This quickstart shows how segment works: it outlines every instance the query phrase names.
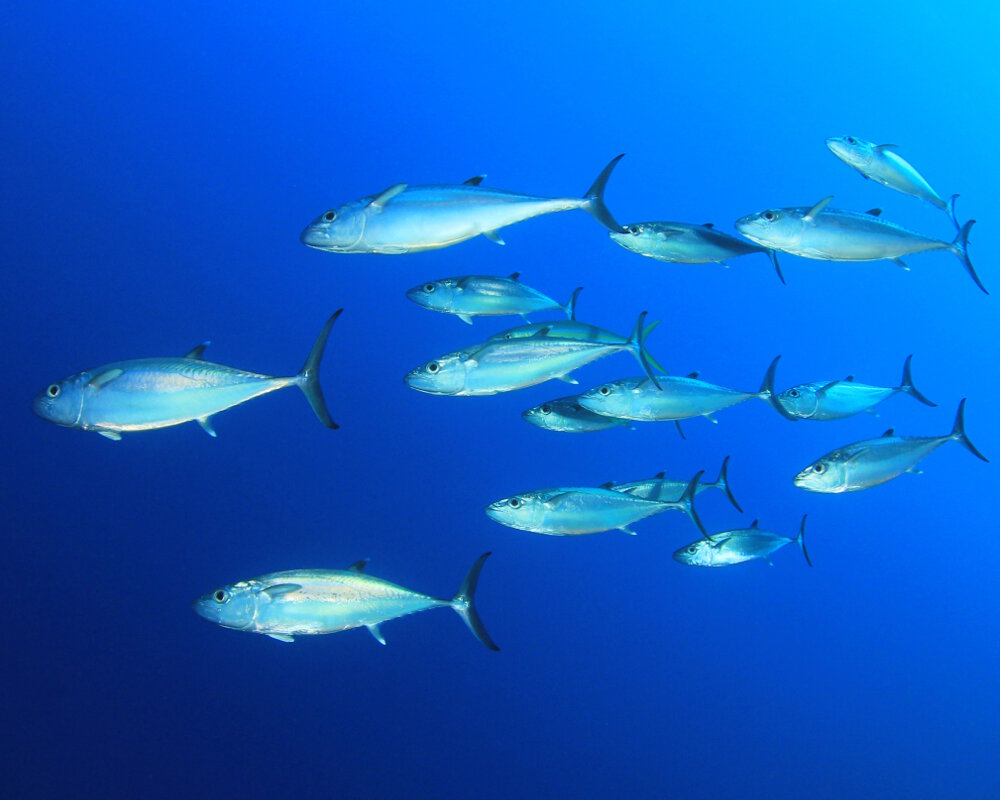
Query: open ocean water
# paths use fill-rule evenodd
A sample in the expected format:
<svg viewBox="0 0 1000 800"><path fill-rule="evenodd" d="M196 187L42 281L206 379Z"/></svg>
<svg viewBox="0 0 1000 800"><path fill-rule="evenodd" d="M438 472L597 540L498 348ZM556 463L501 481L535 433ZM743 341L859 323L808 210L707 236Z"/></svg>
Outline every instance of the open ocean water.
<svg viewBox="0 0 1000 800"><path fill-rule="evenodd" d="M998 134L997 7L990 3L670 4L65 3L7 5L0 18L0 238L3 256L3 619L0 794L6 798L514 798L1000 798L997 477ZM738 217L770 207L810 206L831 193L843 209L883 208L886 219L951 240L952 224L932 206L864 180L826 150L826 137L849 134L895 145L943 196L959 192L958 217L978 219L969 252L992 296L982 295L950 252L909 257L909 273L889 262L838 264L783 256L784 287L762 253L719 265L662 264L621 249L583 212L548 215L504 229L505 248L480 238L447 249L402 256L328 254L305 248L297 236L322 211L397 183L450 183L488 172L485 185L549 196L580 196L611 157L627 151L607 186L607 204L620 222L667 219L731 227ZM683 441L669 422L574 436L542 431L521 421L521 410L574 390L558 382L482 399L414 393L401 380L410 368L520 322L517 318L478 319L472 327L409 303L404 290L434 277L512 273L561 302L580 284L579 317L625 335L642 309L662 322L647 344L667 369L755 392L771 359L781 353L778 387L845 376L893 387L910 352L916 381L937 409L901 396L851 420L791 424L758 400L686 424ZM261 398L216 417L214 441L194 423L110 440L48 424L31 414L34 393L72 373L119 359L180 355L208 338L210 360L279 376L298 370L324 320L339 307L321 378L338 431L324 430L295 389ZM362 629L286 643L217 627L191 613L196 596L241 578L297 567L340 568L367 556L371 574L449 598L477 555L488 550L477 606L501 652L488 652L447 609L384 624L385 648ZM716 472L725 455L742 516L718 493L698 498L709 531L750 524L793 535L807 512L811 570L793 545L762 562L719 570L688 569L670 556L698 534L678 513L638 522L636 536L547 537L499 526L482 513L488 502L528 489ZM893 427L901 434L946 434L963 396L968 434L993 465L949 443L910 474L865 492L823 496L798 490L790 479L817 455ZM625 354L580 369L581 389L639 372Z"/></svg>

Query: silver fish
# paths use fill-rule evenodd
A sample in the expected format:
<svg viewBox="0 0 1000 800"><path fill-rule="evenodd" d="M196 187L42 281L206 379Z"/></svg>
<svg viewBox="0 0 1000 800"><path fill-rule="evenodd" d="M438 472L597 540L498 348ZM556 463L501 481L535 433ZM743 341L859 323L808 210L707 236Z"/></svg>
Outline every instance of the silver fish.
<svg viewBox="0 0 1000 800"><path fill-rule="evenodd" d="M509 527L536 533L561 536L579 535L619 530L632 535L636 534L629 526L638 521L668 510L684 511L703 534L704 530L694 506L694 499L702 472L698 472L689 484L679 500L672 502L646 500L606 488L566 487L529 491L491 503L486 509L486 514L493 520Z"/></svg>
<svg viewBox="0 0 1000 800"><path fill-rule="evenodd" d="M603 196L608 178L623 154L611 160L582 198L548 198L480 187L483 176L474 177L461 184L410 186L404 183L396 184L381 192L324 212L302 231L300 239L306 246L329 252L401 254L444 248L481 235L499 244L504 243L497 231L512 224L545 214L574 209L584 209L611 230L622 230L605 205Z"/></svg>
<svg viewBox="0 0 1000 800"><path fill-rule="evenodd" d="M898 437L891 428L880 438L866 440L847 445L827 454L798 473L794 480L795 485L806 490L821 493L841 493L863 490L886 482L906 472L917 473L916 464L942 445L950 441L958 441L980 460L989 461L971 442L965 433L964 418L965 398L960 403L952 431L947 435L935 437Z"/></svg>
<svg viewBox="0 0 1000 800"><path fill-rule="evenodd" d="M483 344L444 355L410 371L404 381L413 389L432 394L467 396L489 395L524 388L555 378L575 385L578 381L569 375L573 370L605 356L624 351L632 352L649 374L653 375L646 350L644 322L647 312L643 311L639 316L632 336L623 343L607 343L578 339L554 338L541 335L489 341Z"/></svg>
<svg viewBox="0 0 1000 800"><path fill-rule="evenodd" d="M905 360L901 385L894 387L878 387L855 382L852 375L840 380L802 384L777 393L774 386L774 374L780 356L775 359L764 383L773 405L782 416L793 421L805 419L826 421L847 418L863 412L874 413L873 408L896 393L906 393L927 406L938 406L926 397L914 386L911 371L912 354Z"/></svg>
<svg viewBox="0 0 1000 800"><path fill-rule="evenodd" d="M583 408L579 403L577 396L569 396L548 401L522 412L522 417L526 421L543 429L558 432L578 433L593 432L621 426L631 427L631 421L597 414Z"/></svg>
<svg viewBox="0 0 1000 800"><path fill-rule="evenodd" d="M678 222L655 221L629 224L624 232L609 231L610 238L624 248L643 256L666 262L691 264L716 263L729 267L726 260L752 253L764 253L768 255L781 281L785 282L774 250L759 246L715 229L711 222L700 225Z"/></svg>
<svg viewBox="0 0 1000 800"><path fill-rule="evenodd" d="M976 284L984 293L988 293L975 271L968 254L968 237L975 220L967 221L952 242L926 237L880 218L878 208L864 214L827 207L833 198L829 196L810 208L802 207L767 210L741 218L735 225L743 236L763 246L811 259L850 262L888 259L906 268L903 256L935 250L949 250L959 259Z"/></svg>
<svg viewBox="0 0 1000 800"><path fill-rule="evenodd" d="M609 483L604 487L643 499L663 502L678 501L687 487L687 482L669 479L663 471L652 478L619 484ZM742 514L742 509L732 493L728 483L728 464L731 456L726 455L716 480L711 482L701 481L696 488L696 495L710 489L717 489L723 491L733 506Z"/></svg>
<svg viewBox="0 0 1000 800"><path fill-rule="evenodd" d="M803 515L798 536L792 537L760 530L756 519L748 529L732 530L714 534L679 549L673 553L673 558L684 565L704 567L724 567L759 559L771 564L770 557L774 552L791 543L797 543L801 548L808 565L813 566L804 542L805 527L807 515Z"/></svg>
<svg viewBox="0 0 1000 800"><path fill-rule="evenodd" d="M582 287L577 288L566 304L560 304L538 291L520 282L518 272L506 277L472 275L434 280L414 287L407 291L407 296L410 300L427 309L455 315L468 324L473 324L473 317L482 316L520 315L527 319L527 314L547 310L561 310L570 318L575 317L575 304Z"/></svg>
<svg viewBox="0 0 1000 800"><path fill-rule="evenodd" d="M201 344L182 357L152 358L115 362L77 374L49 386L34 398L33 409L39 416L61 426L95 431L109 439L121 440L121 433L163 428L194 420L212 437L216 435L210 419L213 415L261 395L291 386L301 389L316 415L327 428L338 428L327 410L319 380L320 363L330 331L341 312L341 308L329 318L320 333L302 369L294 376L276 377L243 371L203 360L202 355L208 343Z"/></svg>
<svg viewBox="0 0 1000 800"><path fill-rule="evenodd" d="M450 599L437 599L363 573L367 560L357 562L346 570L296 570L277 572L227 585L199 597L194 604L194 610L201 616L226 628L264 634L279 641L293 642L295 636L332 633L365 626L379 643L386 644L378 626L383 622L432 608L449 607L459 615L479 641L492 650L499 649L490 637L477 613L474 598L479 576L484 563L491 554L487 552L478 558L469 571L457 593Z"/></svg>
<svg viewBox="0 0 1000 800"><path fill-rule="evenodd" d="M958 196L953 194L949 202L944 201L915 168L895 152L898 146L891 144L877 144L852 136L829 137L825 143L835 155L866 178L905 194L924 200L940 210L945 211L957 229L962 229L955 215L954 204Z"/></svg>

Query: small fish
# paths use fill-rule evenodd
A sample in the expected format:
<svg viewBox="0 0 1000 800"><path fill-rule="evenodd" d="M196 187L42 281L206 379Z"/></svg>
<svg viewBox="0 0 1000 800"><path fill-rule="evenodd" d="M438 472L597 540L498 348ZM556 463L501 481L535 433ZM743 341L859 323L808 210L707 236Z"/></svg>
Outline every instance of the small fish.
<svg viewBox="0 0 1000 800"><path fill-rule="evenodd" d="M566 304L560 304L538 291L520 282L516 271L507 278L475 275L440 279L422 284L407 291L407 296L410 300L427 309L455 315L468 324L473 324L473 317L482 316L521 315L527 320L527 314L552 309L562 310L570 319L575 318L575 304L582 287L576 289Z"/></svg>
<svg viewBox="0 0 1000 800"><path fill-rule="evenodd" d="M785 282L774 250L759 246L715 229L711 222L700 225L677 222L655 221L636 223L626 226L626 232L609 231L610 238L624 248L643 256L666 262L691 264L716 263L728 267L728 259L752 253L764 253L768 255L781 281Z"/></svg>
<svg viewBox="0 0 1000 800"><path fill-rule="evenodd" d="M945 211L958 231L962 227L955 216L954 205L958 195L953 195L948 203L942 199L910 164L895 152L898 146L891 144L876 144L853 136L829 137L825 143L835 155L866 178L898 191L926 201L940 210Z"/></svg>
<svg viewBox="0 0 1000 800"><path fill-rule="evenodd" d="M664 502L646 500L606 488L566 487L530 491L494 502L486 508L486 514L495 521L512 528L538 533L560 536L579 535L619 530L632 535L636 534L629 526L640 520L671 509L684 511L703 534L704 530L694 506L694 498L703 472L699 472L688 484L678 501Z"/></svg>
<svg viewBox="0 0 1000 800"><path fill-rule="evenodd" d="M329 252L400 254L444 248L481 235L498 244L505 244L497 231L512 224L545 214L574 209L584 209L611 230L622 230L605 205L603 195L609 176L623 154L611 160L582 198L546 198L480 187L484 176L473 177L461 184L410 186L404 183L396 184L381 192L324 212L303 230L299 240L309 247Z"/></svg>
<svg viewBox="0 0 1000 800"><path fill-rule="evenodd" d="M841 493L863 490L886 482L906 472L919 473L915 466L940 446L950 441L959 441L975 456L984 461L989 461L973 444L965 433L964 418L965 398L960 403L952 431L947 435L936 437L897 437L892 429L887 430L881 438L866 440L847 445L827 454L800 472L794 479L794 484L800 488L819 493Z"/></svg>
<svg viewBox="0 0 1000 800"><path fill-rule="evenodd" d="M33 408L37 415L60 426L94 431L117 442L123 432L158 429L196 420L210 436L216 435L210 419L213 415L261 395L291 386L301 389L319 420L328 428L337 428L327 409L319 382L319 368L329 334L342 309L327 319L300 373L287 377L276 377L243 371L203 360L202 355L208 343L197 346L183 357L150 358L110 363L51 384L35 397Z"/></svg>
<svg viewBox="0 0 1000 800"><path fill-rule="evenodd" d="M364 573L367 560L357 562L346 570L296 570L277 572L227 585L200 597L194 602L194 610L201 616L226 628L261 633L283 642L293 642L295 636L333 633L357 627L366 627L381 645L386 643L379 629L380 623L432 608L449 607L459 615L479 641L492 650L499 650L487 632L476 611L474 596L482 567L491 553L487 552L479 557L470 569L457 593L450 599L439 599L413 591Z"/></svg>
<svg viewBox="0 0 1000 800"><path fill-rule="evenodd" d="M412 388L425 393L458 396L490 395L528 387L552 379L559 379L572 384L578 381L569 374L574 370L597 359L619 352L632 352L649 375L653 375L645 345L644 320L648 312L644 311L639 316L632 336L621 343L607 343L582 339L553 338L544 335L545 327L537 335L496 340L444 355L410 371L404 381Z"/></svg>
<svg viewBox="0 0 1000 800"><path fill-rule="evenodd" d="M542 429L559 432L578 433L593 432L621 426L631 427L631 421L597 414L583 408L579 403L577 396L568 396L543 403L522 412L522 417L528 422Z"/></svg>
<svg viewBox="0 0 1000 800"><path fill-rule="evenodd" d="M926 397L914 386L911 373L912 354L905 359L901 384L893 388L872 386L856 382L852 375L840 380L802 384L777 393L774 386L774 374L780 355L775 359L765 381L765 387L770 393L772 404L781 415L793 421L805 419L826 421L847 418L863 412L874 413L873 408L896 393L906 393L927 406L938 406Z"/></svg>
<svg viewBox="0 0 1000 800"><path fill-rule="evenodd" d="M629 420L653 422L658 421L678 421L700 416L710 417L713 413L753 398L767 400L769 392L764 385L758 392L742 392L699 380L697 372L686 376L659 376L659 389L645 376L631 377L603 384L579 395L580 406L596 413Z"/></svg>
<svg viewBox="0 0 1000 800"><path fill-rule="evenodd" d="M673 555L674 559L685 565L703 567L723 567L759 559L765 560L768 564L773 566L770 558L773 553L792 542L797 543L801 548L808 565L813 566L804 542L805 527L807 515L803 515L798 536L790 537L760 530L758 526L758 520L754 520L750 528L734 530L713 534L705 539L694 542L677 550Z"/></svg>
<svg viewBox="0 0 1000 800"><path fill-rule="evenodd" d="M736 227L743 236L765 247L812 259L846 262L867 261L886 259L908 268L902 258L908 255L937 250L949 250L959 259L976 284L984 293L988 292L977 275L968 254L968 237L975 220L967 221L952 242L926 237L880 218L880 209L864 213L828 208L833 197L829 196L810 208L802 207L767 210L743 217L736 222Z"/></svg>
<svg viewBox="0 0 1000 800"><path fill-rule="evenodd" d="M652 478L618 484L607 484L606 487L618 492L623 492L642 499L664 502L678 501L682 497L687 485L686 482L668 479L665 472L661 472ZM705 481L700 482L696 488L696 495L708 489L717 489L723 491L736 510L742 513L743 511L732 493L728 483L728 476L727 472L730 456L726 455L716 480L711 482Z"/></svg>

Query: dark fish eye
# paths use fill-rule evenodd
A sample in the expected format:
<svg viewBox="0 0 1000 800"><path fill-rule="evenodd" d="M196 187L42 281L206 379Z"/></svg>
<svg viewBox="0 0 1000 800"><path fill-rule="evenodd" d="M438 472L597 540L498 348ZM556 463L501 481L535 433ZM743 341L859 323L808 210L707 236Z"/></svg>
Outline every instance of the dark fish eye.
<svg viewBox="0 0 1000 800"><path fill-rule="evenodd" d="M520 501L515 497L516 498L511 498L509 501L509 506L512 508L518 508L520 504Z"/></svg>
<svg viewBox="0 0 1000 800"><path fill-rule="evenodd" d="M48 387L47 392L49 396L55 398L60 394L60 389L58 385L53 384Z"/></svg>
<svg viewBox="0 0 1000 800"><path fill-rule="evenodd" d="M607 386L604 386L600 387L599 392L602 396L608 396L611 392L610 388Z"/></svg>
<svg viewBox="0 0 1000 800"><path fill-rule="evenodd" d="M427 293L431 293L435 290L435 286L431 283L427 283L426 285L425 283L424 289Z"/></svg>
<svg viewBox="0 0 1000 800"><path fill-rule="evenodd" d="M776 216L772 211L768 211L764 212L763 217L766 221L773 221Z"/></svg>
<svg viewBox="0 0 1000 800"><path fill-rule="evenodd" d="M547 415L551 413L551 406L547 405L542 405L540 408L541 413L545 414Z"/></svg>
<svg viewBox="0 0 1000 800"><path fill-rule="evenodd" d="M628 231L630 234L637 235L641 232L641 228L637 225L632 225L628 227Z"/></svg>
<svg viewBox="0 0 1000 800"><path fill-rule="evenodd" d="M696 546L692 545L687 548L687 552L693 554L696 552Z"/></svg>
<svg viewBox="0 0 1000 800"><path fill-rule="evenodd" d="M788 392L791 397L795 398L799 397L800 392L796 389L792 389Z"/></svg>
<svg viewBox="0 0 1000 800"><path fill-rule="evenodd" d="M224 590L220 589L214 593L214 597L217 602L221 603L225 602L228 598L227 594Z"/></svg>
<svg viewBox="0 0 1000 800"><path fill-rule="evenodd" d="M849 136L848 138L847 136L847 142L850 144L856 144L856 141L854 137Z"/></svg>
<svg viewBox="0 0 1000 800"><path fill-rule="evenodd" d="M438 362L430 362L427 366L428 371L433 374L439 371L440 368Z"/></svg>
<svg viewBox="0 0 1000 800"><path fill-rule="evenodd" d="M815 474L821 474L825 471L826 467L823 463L818 463L813 467Z"/></svg>
<svg viewBox="0 0 1000 800"><path fill-rule="evenodd" d="M334 221L336 217L336 213L334 210L330 210L325 213L323 217L325 221L330 222Z"/></svg>

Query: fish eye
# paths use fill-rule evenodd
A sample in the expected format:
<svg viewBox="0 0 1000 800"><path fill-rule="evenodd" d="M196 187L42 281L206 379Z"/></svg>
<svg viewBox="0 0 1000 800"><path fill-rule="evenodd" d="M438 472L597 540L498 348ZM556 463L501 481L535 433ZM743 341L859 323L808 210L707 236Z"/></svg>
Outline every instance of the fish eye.
<svg viewBox="0 0 1000 800"><path fill-rule="evenodd" d="M789 390L789 396L793 398L795 398L799 397L800 393L798 389L793 389Z"/></svg>
<svg viewBox="0 0 1000 800"><path fill-rule="evenodd" d="M517 508L522 504L518 498L514 497L509 500L508 503L511 508Z"/></svg>
<svg viewBox="0 0 1000 800"><path fill-rule="evenodd" d="M219 589L214 594L214 599L219 603L226 603L229 599L229 594L225 590Z"/></svg>
<svg viewBox="0 0 1000 800"><path fill-rule="evenodd" d="M763 218L767 221L773 221L777 217L771 210L763 212Z"/></svg>
<svg viewBox="0 0 1000 800"><path fill-rule="evenodd" d="M822 463L818 463L812 468L816 474L821 474L825 472L826 466Z"/></svg>
<svg viewBox="0 0 1000 800"><path fill-rule="evenodd" d="M850 144L856 144L856 140L854 137L848 136L846 140Z"/></svg>
<svg viewBox="0 0 1000 800"><path fill-rule="evenodd" d="M427 366L427 371L433 374L438 372L440 368L439 364L436 362L430 362Z"/></svg>
<svg viewBox="0 0 1000 800"><path fill-rule="evenodd" d="M60 386L53 384L48 387L47 392L48 395L53 398L58 397L60 393Z"/></svg>
<svg viewBox="0 0 1000 800"><path fill-rule="evenodd" d="M550 414L552 409L550 408L552 407L547 404L540 406L540 409L541 413L546 415Z"/></svg>
<svg viewBox="0 0 1000 800"><path fill-rule="evenodd" d="M435 289L435 287L433 283L429 283L425 284L424 289L427 293L432 293Z"/></svg>
<svg viewBox="0 0 1000 800"><path fill-rule="evenodd" d="M696 553L697 549L695 545L692 545L687 548L687 552L692 554Z"/></svg>
<svg viewBox="0 0 1000 800"><path fill-rule="evenodd" d="M608 396L611 392L611 390L607 385L600 387L599 392L602 396Z"/></svg>
<svg viewBox="0 0 1000 800"><path fill-rule="evenodd" d="M506 340L509 340L513 338L512 334L508 333L507 333L503 335Z"/></svg>
<svg viewBox="0 0 1000 800"><path fill-rule="evenodd" d="M627 229L630 234L634 235L638 235L641 231L640 226L636 225L630 225Z"/></svg>
<svg viewBox="0 0 1000 800"><path fill-rule="evenodd" d="M325 213L323 217L325 221L330 222L334 221L337 215L335 210L330 210Z"/></svg>

